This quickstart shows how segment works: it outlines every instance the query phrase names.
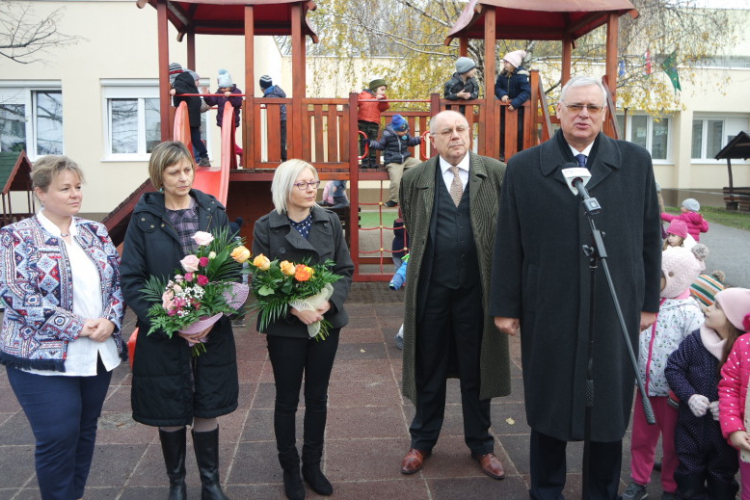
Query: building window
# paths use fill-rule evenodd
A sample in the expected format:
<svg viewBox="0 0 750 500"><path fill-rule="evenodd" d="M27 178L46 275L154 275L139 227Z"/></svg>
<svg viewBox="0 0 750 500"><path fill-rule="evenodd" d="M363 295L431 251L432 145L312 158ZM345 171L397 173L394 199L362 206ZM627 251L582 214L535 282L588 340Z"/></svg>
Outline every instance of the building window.
<svg viewBox="0 0 750 500"><path fill-rule="evenodd" d="M666 162L671 159L670 150L670 143L669 139L670 135L671 121L671 117L654 117L647 115L629 115L626 122L624 115L616 115L621 133L624 133L624 139L639 145L646 149L651 153L652 159L656 162Z"/></svg>
<svg viewBox="0 0 750 500"><path fill-rule="evenodd" d="M0 151L18 151L25 150L32 160L47 154L64 154L63 106L62 93L59 89L59 83L50 83L48 88L32 88L21 82L6 81L0 83Z"/></svg>
<svg viewBox="0 0 750 500"><path fill-rule="evenodd" d="M158 81L154 79L147 80L102 80L105 116L106 141L106 155L108 160L139 161L146 161L153 148L161 141L161 118L159 106ZM203 140L207 141L207 118L208 112L201 115L202 120L201 131ZM210 152L208 141L207 146Z"/></svg>
<svg viewBox="0 0 750 500"><path fill-rule="evenodd" d="M717 117L709 116L703 117L696 115L693 121L691 147L691 158L694 160L713 160L718 152L738 133L746 128L748 124L748 117Z"/></svg>

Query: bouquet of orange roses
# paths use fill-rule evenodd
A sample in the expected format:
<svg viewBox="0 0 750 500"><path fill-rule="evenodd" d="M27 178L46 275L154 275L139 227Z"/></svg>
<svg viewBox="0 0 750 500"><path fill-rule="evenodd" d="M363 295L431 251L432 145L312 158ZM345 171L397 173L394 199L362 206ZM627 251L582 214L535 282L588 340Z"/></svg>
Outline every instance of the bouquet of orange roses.
<svg viewBox="0 0 750 500"><path fill-rule="evenodd" d="M249 287L239 282L242 272L242 264L250 258L250 251L242 245L242 240L229 234L227 229L221 228L216 235L201 231L196 232L193 238L198 245L198 250L193 254L188 255L180 261L183 270L176 270L174 275L169 281L152 275L141 290L148 300L155 302L148 311L148 315L151 319L151 327L147 335L161 329L171 338L176 332L186 336L199 334L214 324L224 315L233 315L239 313L249 293ZM195 356L205 351L204 340L193 342L189 341Z"/></svg>
<svg viewBox="0 0 750 500"><path fill-rule="evenodd" d="M256 308L260 316L260 331L264 332L270 324L287 315L291 306L299 310L314 310L330 299L333 292L332 284L342 277L330 271L335 263L329 260L319 264L310 265L306 262L295 264L286 260L279 262L279 259L271 261L261 253L255 257L251 264L253 268L252 290L257 300ZM307 326L309 337L324 340L328 335L330 324L326 319Z"/></svg>

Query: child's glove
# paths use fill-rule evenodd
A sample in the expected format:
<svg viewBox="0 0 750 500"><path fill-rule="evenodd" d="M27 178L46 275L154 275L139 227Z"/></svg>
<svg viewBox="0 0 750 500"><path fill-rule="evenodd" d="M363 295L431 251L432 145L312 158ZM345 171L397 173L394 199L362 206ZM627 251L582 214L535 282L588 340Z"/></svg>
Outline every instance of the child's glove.
<svg viewBox="0 0 750 500"><path fill-rule="evenodd" d="M689 398L688 403L689 407L693 414L697 417L703 417L706 413L709 407L710 403L707 397L699 394L694 394Z"/></svg>
<svg viewBox="0 0 750 500"><path fill-rule="evenodd" d="M709 409L712 415L714 420L717 421L719 420L720 411L719 410L719 401L714 401L709 404Z"/></svg>

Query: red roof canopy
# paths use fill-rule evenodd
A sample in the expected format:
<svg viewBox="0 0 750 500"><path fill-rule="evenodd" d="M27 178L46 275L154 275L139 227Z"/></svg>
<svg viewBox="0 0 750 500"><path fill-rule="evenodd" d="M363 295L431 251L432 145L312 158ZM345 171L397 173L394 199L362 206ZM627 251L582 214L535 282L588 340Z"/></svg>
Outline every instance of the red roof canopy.
<svg viewBox="0 0 750 500"><path fill-rule="evenodd" d="M313 42L318 43L317 35L307 21L306 12L317 9L313 1L297 0L181 0L183 1L168 1L168 19L182 35L191 29L196 34L221 35L245 35L244 24L245 18L244 9L245 5L253 5L254 31L255 35L276 36L288 36L292 34L291 4L302 4L305 12L302 29L303 34L311 36ZM142 8L147 4L154 6L162 0L137 0L138 7Z"/></svg>
<svg viewBox="0 0 750 500"><path fill-rule="evenodd" d="M634 19L638 14L630 0L470 0L445 41L446 46L455 38L483 39L485 30L484 15L487 7L496 7L496 39L548 40L560 40L569 36L576 39L606 23L609 14L614 13L619 16L629 12Z"/></svg>

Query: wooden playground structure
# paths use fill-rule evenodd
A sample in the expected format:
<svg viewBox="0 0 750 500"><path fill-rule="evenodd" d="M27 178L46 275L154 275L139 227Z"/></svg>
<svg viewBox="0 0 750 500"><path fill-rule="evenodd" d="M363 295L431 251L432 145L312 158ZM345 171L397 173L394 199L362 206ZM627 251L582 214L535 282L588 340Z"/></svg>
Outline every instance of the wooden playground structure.
<svg viewBox="0 0 750 500"><path fill-rule="evenodd" d="M303 159L314 165L323 181L334 179L349 181L350 207L341 213L355 265L355 281L387 281L390 277L390 250L382 248L366 251L361 248L360 229L377 229L382 233L392 231L391 227L359 228L359 214L364 204L360 199L360 181L389 182L386 169L359 169L356 92L342 98L309 98L306 94L306 42L318 43L318 38L306 16L317 7L312 1L288 0L137 0L138 7L153 6L157 15L161 126L162 140L175 139L181 124L171 104L169 78L169 22L178 31L178 41L187 43L187 68L196 68L196 35L235 35L244 37L244 82L251 90L256 80L254 54L255 36L291 36L292 85L290 98L282 99L255 98L250 90L244 97L240 124L243 150L242 168L237 168L232 147L233 133L222 139L222 165L227 208L231 218L241 215L250 223L271 210L270 183L281 158L279 136L281 105L287 106L287 157ZM609 111L604 130L610 136L619 137L615 115L615 95L617 72L617 35L620 15L638 15L629 0L471 0L445 39L446 46L457 38L460 55L467 55L469 39L484 39L485 81L493 82L496 72L496 48L498 39L559 40L562 45L562 82L571 77L571 61L576 39L600 27L606 27L607 48L605 86L609 91L607 103ZM505 113L507 104L495 98L490 88L483 98L463 102L478 154L507 159L517 152L518 115L523 114L522 144L524 149L551 138L556 118L550 115L544 87L537 71L531 71L532 97L516 113ZM457 107L456 103L433 93L424 102L423 111L391 111L383 114L386 121L396 112L405 117L415 135L428 131L429 118L440 111ZM123 236L131 212L141 193L152 188L148 180L104 220L115 240ZM504 151L500 150L500 121L503 113L506 117ZM425 158L433 154L424 144L413 156ZM252 224L246 224L242 234L250 240L252 233ZM382 201L367 207L383 212ZM391 108L398 108L398 101L391 101ZM210 171L218 179L217 168Z"/></svg>

